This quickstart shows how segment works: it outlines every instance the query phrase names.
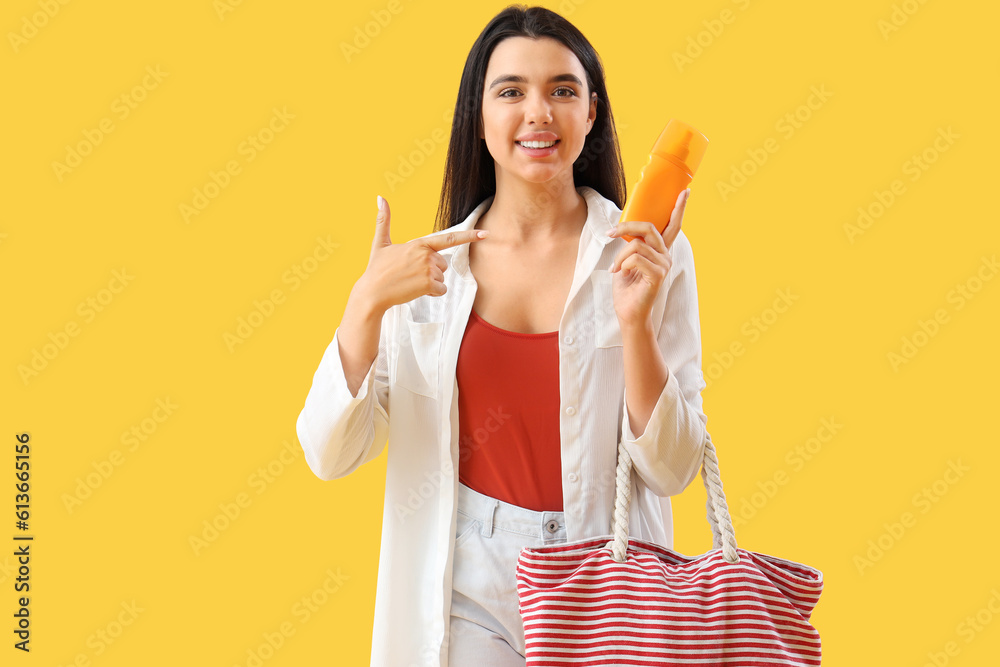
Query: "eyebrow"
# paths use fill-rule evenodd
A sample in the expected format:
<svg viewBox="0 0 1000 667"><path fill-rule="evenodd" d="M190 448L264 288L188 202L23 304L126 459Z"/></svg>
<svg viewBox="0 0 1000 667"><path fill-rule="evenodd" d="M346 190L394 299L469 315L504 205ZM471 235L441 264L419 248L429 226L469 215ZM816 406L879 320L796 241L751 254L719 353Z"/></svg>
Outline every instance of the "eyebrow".
<svg viewBox="0 0 1000 667"><path fill-rule="evenodd" d="M489 88L490 91L496 86L502 83L510 82L519 83L527 83L527 78L518 75L509 74L502 75L493 81ZM549 83L564 81L569 82L573 82L582 87L583 83L576 75L569 73L564 73L553 76L549 79Z"/></svg>

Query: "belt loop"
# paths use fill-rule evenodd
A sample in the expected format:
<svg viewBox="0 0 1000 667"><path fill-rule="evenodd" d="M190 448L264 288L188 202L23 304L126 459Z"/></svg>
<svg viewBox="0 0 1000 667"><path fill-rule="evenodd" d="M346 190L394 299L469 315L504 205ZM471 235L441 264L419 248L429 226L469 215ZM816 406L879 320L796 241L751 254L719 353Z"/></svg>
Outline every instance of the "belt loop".
<svg viewBox="0 0 1000 667"><path fill-rule="evenodd" d="M491 537L492 535L495 511L498 505L497 499L494 499L489 508L485 517L484 517L482 530L481 532L484 537Z"/></svg>

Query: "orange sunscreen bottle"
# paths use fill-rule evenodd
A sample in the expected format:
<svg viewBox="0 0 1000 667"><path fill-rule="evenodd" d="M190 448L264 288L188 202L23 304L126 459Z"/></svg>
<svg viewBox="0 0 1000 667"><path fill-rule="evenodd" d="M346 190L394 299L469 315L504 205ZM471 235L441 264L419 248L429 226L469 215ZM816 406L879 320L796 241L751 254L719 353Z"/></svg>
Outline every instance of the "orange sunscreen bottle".
<svg viewBox="0 0 1000 667"><path fill-rule="evenodd" d="M648 162L643 169L631 197L627 200L619 220L619 224L626 221L651 221L662 234L667 226L678 196L690 183L707 149L708 139L693 127L676 119L671 119L662 131L651 150ZM623 234L622 238L629 242L635 237Z"/></svg>

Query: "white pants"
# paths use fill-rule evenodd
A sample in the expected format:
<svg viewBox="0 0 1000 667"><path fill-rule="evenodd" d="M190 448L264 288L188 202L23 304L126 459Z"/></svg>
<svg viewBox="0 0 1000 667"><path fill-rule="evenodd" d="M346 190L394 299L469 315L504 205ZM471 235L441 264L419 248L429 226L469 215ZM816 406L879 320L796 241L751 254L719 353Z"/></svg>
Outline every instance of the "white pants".
<svg viewBox="0 0 1000 667"><path fill-rule="evenodd" d="M566 542L567 536L563 512L539 512L507 503L483 494L459 483L458 507L448 659L449 667L525 667L525 647L522 620L519 611L516 584L516 564L521 547L534 547Z"/></svg>

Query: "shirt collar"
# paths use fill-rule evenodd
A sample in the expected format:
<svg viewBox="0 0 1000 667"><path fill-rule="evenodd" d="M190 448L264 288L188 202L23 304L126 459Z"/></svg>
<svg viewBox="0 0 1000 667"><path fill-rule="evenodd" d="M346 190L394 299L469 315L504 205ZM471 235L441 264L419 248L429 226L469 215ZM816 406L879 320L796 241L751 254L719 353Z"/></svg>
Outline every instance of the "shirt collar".
<svg viewBox="0 0 1000 667"><path fill-rule="evenodd" d="M606 235L607 231L617 226L621 211L614 202L606 198L590 186L580 186L575 189L584 197L588 208L588 214L583 233L590 235L589 241L604 246L615 239ZM490 207L495 195L491 195L477 206L464 221L436 234L441 234L453 231L464 231L473 229L481 216ZM468 260L468 242L443 250L442 254L452 254L451 266L461 274L467 274L469 265Z"/></svg>

